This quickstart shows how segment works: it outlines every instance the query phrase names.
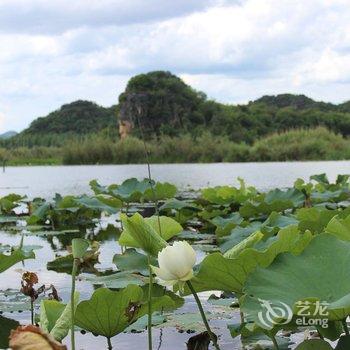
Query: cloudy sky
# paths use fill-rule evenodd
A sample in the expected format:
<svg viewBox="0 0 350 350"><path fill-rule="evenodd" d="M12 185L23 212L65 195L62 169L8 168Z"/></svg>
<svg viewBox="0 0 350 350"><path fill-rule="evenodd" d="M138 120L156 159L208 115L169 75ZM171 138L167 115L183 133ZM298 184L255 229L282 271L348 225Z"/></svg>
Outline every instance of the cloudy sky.
<svg viewBox="0 0 350 350"><path fill-rule="evenodd" d="M266 94L274 94L286 92L303 93L320 100L339 102L350 99L350 0L0 0L0 132L25 129L33 119L56 109L62 104L78 99L89 99L106 106L116 103L129 78L138 73L164 69L179 75L190 85L207 93L210 98L229 103L243 103Z"/></svg>

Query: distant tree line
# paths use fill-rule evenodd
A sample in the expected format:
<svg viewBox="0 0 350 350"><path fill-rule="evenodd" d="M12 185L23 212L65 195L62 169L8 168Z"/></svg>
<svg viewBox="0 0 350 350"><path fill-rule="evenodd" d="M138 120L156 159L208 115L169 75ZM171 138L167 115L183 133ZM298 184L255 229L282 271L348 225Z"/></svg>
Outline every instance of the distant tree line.
<svg viewBox="0 0 350 350"><path fill-rule="evenodd" d="M197 91L169 72L157 71L138 75L130 79L124 92L120 95L118 105L107 108L88 101L76 101L66 105L44 117L34 120L28 128L19 134L7 140L1 140L0 145L4 148L45 146L46 147L62 147L72 141L80 142L97 137L115 142L118 140L118 121L128 121L133 125L132 136L140 138L140 126L148 140L160 140L166 137L177 138L187 134L195 140L205 134L224 138L228 141L250 145L269 135L295 129L311 129L323 127L346 138L350 133L350 101L339 105L315 101L303 95L284 94L275 96L266 96L244 105L232 105L224 104L208 99L204 93Z"/></svg>

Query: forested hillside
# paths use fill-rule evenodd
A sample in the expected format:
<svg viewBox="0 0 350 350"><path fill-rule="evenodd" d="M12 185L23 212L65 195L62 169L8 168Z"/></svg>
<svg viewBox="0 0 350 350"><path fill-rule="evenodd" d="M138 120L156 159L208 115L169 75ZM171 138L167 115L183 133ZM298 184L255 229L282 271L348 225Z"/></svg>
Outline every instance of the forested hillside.
<svg viewBox="0 0 350 350"><path fill-rule="evenodd" d="M118 120L129 121L133 126L132 136L139 136L139 126L141 125L148 139L164 135L171 136L178 136L188 133L196 137L205 132L209 132L215 136L226 136L229 140L251 144L258 139L267 135L292 129L309 128L323 126L346 137L350 134L350 102L338 105L315 101L303 95L282 94L275 96L264 96L245 105L228 105L209 100L203 92L198 92L186 84L178 77L169 72L157 71L152 73L138 75L130 79L125 90L119 97L119 104L108 108L103 107L92 102L79 100L65 105L45 117L41 117L33 121L29 127L13 139L12 142L32 146L36 144L49 145L59 144L64 138L93 134L108 130L113 137L117 136Z"/></svg>
<svg viewBox="0 0 350 350"><path fill-rule="evenodd" d="M266 150L266 140L278 140L278 134L291 133L292 137L281 137L287 142L293 142L294 147L305 144L304 138L313 139L317 143L325 142L318 153L313 152L312 159L327 159L348 157L348 147L350 131L350 102L335 104L316 101L304 95L282 94L274 96L266 96L242 105L223 104L209 99L203 92L197 91L169 72L157 71L132 77L116 105L106 108L89 101L76 101L65 105L46 116L34 120L29 127L17 135L6 140L0 140L0 154L20 154L22 160L28 157L26 152L31 152L31 159L52 159L56 162L76 163L86 158L84 162L93 163L136 162L136 150L140 152L137 142L141 135L140 130L153 147L173 147L185 149L184 153L194 151L196 143L209 139L216 145L233 143L228 161L252 159L310 159L310 153L305 149L282 155ZM192 154L188 159L178 158L173 161L223 161L223 157L208 149L203 156ZM118 124L128 123L128 142L120 145L121 149L116 150L114 143L120 142L119 137ZM157 161L171 161L167 155L158 154ZM326 138L327 132L331 132L337 138L337 142L331 142L332 137ZM127 152L122 156L116 156L115 152ZM322 135L323 139L318 140L316 135ZM258 157L251 153L258 152ZM322 132L316 129L322 127ZM249 147L249 157L246 151ZM310 138L306 135L310 131Z"/></svg>

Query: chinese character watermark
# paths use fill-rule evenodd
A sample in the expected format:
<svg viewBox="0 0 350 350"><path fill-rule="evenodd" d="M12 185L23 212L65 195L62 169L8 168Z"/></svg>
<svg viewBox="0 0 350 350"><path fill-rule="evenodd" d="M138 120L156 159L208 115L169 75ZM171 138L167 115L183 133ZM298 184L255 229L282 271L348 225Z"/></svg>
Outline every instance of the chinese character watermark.
<svg viewBox="0 0 350 350"><path fill-rule="evenodd" d="M260 304L264 309L258 313L259 320L262 325L268 328L272 328L276 325L282 325L290 323L293 318L296 325L305 327L310 326L319 326L323 328L328 328L328 317L329 313L328 309L329 303L322 301L298 301L296 304L296 310L293 311L287 303L279 302L272 302L265 300L259 299Z"/></svg>

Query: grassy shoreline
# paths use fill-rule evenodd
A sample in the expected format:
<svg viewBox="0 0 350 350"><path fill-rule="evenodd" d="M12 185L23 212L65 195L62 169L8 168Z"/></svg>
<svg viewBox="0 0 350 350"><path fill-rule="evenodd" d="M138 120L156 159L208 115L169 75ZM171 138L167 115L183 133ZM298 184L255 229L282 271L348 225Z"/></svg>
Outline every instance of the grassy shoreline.
<svg viewBox="0 0 350 350"><path fill-rule="evenodd" d="M238 162L294 161L327 160L345 160L350 159L350 140L331 132L324 127L309 130L303 129L274 134L256 141L251 145L233 142L224 137L220 137L205 133L199 137L194 138L189 135L174 138L164 137L157 140L147 140L147 146L150 151L150 162L159 164L170 163L205 163ZM97 136L83 140L70 141L62 147L51 147L35 146L30 148L26 147L19 147L11 149L0 148L0 161L1 166L5 158L7 166L42 165L134 164L145 164L144 149L144 144L139 138L129 137L127 139L114 141L107 138Z"/></svg>

